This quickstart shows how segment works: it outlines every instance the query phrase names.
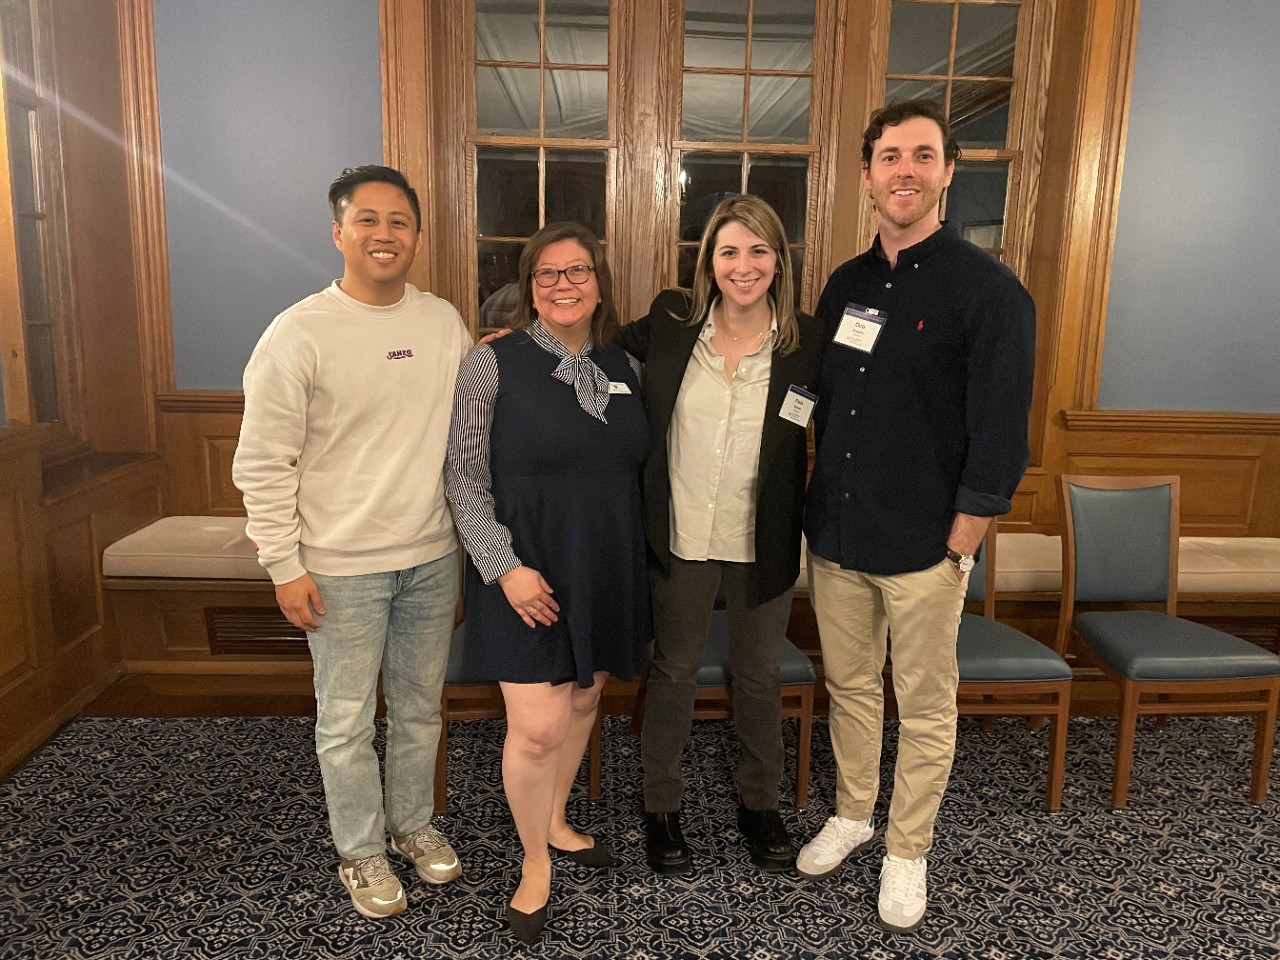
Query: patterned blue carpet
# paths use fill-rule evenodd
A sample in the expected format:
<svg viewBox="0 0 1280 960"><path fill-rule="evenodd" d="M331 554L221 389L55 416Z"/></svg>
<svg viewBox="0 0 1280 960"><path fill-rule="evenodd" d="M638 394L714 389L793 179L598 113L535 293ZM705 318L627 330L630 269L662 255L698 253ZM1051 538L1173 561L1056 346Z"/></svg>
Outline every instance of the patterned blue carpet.
<svg viewBox="0 0 1280 960"><path fill-rule="evenodd" d="M1114 814L1107 805L1114 721L1086 719L1072 722L1063 813L1048 814L1040 798L1046 737L1010 719L986 733L975 720L962 720L960 748L931 859L929 915L915 935L889 935L874 924L881 837L856 855L836 878L820 883L760 874L751 867L733 824L736 796L730 784L736 748L727 722L698 722L688 762L692 775L685 823L702 868L691 878L656 878L643 865L638 744L618 717L606 722L606 800L596 805L575 795L571 812L579 825L608 839L623 863L604 876L567 864L557 871L548 933L533 948L520 948L502 926L502 907L515 882L516 843L499 785L500 722L459 723L451 740L452 810L438 821L464 859L464 878L444 888L429 888L393 857L410 896L409 911L389 921L366 921L353 911L336 875L307 718L81 720L72 723L0 789L0 960L299 958L625 958L629 960L831 960L945 957L972 960L1280 957L1280 782L1260 808L1245 799L1251 726L1232 719L1175 719L1164 729L1142 728L1129 810ZM808 839L830 812L832 764L825 724L815 729L813 802L803 813L783 806L794 835ZM888 797L891 773L886 762L882 802Z"/></svg>

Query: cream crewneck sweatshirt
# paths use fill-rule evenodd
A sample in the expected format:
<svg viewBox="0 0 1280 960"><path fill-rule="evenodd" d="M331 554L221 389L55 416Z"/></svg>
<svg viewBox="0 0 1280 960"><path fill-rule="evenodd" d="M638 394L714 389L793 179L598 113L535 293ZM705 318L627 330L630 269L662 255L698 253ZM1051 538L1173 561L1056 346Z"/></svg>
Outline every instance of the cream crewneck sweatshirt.
<svg viewBox="0 0 1280 960"><path fill-rule="evenodd" d="M254 350L244 374L245 411L233 468L233 480L244 495L248 536L258 545L259 559L277 585L309 573L349 576L403 569L444 557L457 547L454 529L443 491L443 468L457 367L473 343L457 311L447 302L407 284L404 297L391 307L372 306L352 299L335 284L280 313L265 331Z"/></svg>

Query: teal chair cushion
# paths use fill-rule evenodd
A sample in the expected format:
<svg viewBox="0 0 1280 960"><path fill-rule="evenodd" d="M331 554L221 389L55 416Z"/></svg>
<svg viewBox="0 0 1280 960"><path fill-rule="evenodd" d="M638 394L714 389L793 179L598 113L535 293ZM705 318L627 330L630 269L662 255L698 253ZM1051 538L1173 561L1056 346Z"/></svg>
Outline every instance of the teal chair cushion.
<svg viewBox="0 0 1280 960"><path fill-rule="evenodd" d="M987 617L967 613L962 616L957 642L957 655L960 682L1025 682L1070 680L1073 674L1067 663L1050 648L1017 630Z"/></svg>
<svg viewBox="0 0 1280 960"><path fill-rule="evenodd" d="M1210 680L1280 675L1280 658L1245 640L1197 623L1157 612L1140 611L1083 612L1074 619L1075 630L1086 645L1102 660L1122 675L1133 680Z"/></svg>
<svg viewBox="0 0 1280 960"><path fill-rule="evenodd" d="M729 658L729 638L728 615L723 611L715 611L712 616L707 642L697 676L697 685L702 686L727 686L731 681ZM788 640L784 640L779 656L779 671L781 684L785 685L816 682L816 674L810 659Z"/></svg>

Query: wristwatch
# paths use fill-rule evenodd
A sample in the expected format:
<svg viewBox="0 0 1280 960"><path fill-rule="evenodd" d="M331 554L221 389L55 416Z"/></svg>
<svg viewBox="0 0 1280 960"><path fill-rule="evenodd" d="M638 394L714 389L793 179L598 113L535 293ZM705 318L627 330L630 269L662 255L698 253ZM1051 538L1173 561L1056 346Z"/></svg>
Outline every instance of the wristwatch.
<svg viewBox="0 0 1280 960"><path fill-rule="evenodd" d="M969 573L974 567L976 562L974 555L963 555L949 548L947 550L947 558L956 564L961 573Z"/></svg>

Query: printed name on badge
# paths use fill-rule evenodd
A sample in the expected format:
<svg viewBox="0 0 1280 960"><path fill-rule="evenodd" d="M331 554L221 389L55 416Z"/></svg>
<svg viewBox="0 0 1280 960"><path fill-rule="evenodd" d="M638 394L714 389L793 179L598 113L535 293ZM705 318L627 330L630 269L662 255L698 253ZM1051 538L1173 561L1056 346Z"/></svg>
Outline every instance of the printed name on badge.
<svg viewBox="0 0 1280 960"><path fill-rule="evenodd" d="M850 303L846 307L834 338L835 342L867 353L871 353L887 319L887 315L877 310Z"/></svg>
<svg viewBox="0 0 1280 960"><path fill-rule="evenodd" d="M611 381L609 384L609 394L625 394L630 395L632 392L629 387L625 382L617 382Z"/></svg>
<svg viewBox="0 0 1280 960"><path fill-rule="evenodd" d="M817 395L799 386L791 385L783 401L779 416L801 427L807 427L817 400Z"/></svg>

